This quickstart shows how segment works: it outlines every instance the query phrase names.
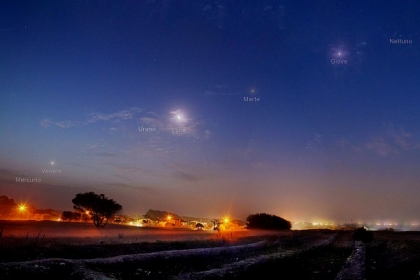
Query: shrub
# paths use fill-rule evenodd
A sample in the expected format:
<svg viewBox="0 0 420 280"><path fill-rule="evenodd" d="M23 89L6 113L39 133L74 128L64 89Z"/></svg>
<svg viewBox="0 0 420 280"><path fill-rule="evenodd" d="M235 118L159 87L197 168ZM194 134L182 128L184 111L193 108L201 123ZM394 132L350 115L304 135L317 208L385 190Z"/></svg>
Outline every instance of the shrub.
<svg viewBox="0 0 420 280"><path fill-rule="evenodd" d="M259 213L257 214L252 214L248 216L246 220L247 224L246 227L249 229L258 229L279 230L290 230L291 228L291 223L288 221L280 217L274 215L270 215L265 213Z"/></svg>
<svg viewBox="0 0 420 280"><path fill-rule="evenodd" d="M374 237L373 238L373 233L372 231L368 231L366 228L362 227L356 229L353 234L353 239L357 241L361 241L364 243L368 243L372 241L373 241Z"/></svg>

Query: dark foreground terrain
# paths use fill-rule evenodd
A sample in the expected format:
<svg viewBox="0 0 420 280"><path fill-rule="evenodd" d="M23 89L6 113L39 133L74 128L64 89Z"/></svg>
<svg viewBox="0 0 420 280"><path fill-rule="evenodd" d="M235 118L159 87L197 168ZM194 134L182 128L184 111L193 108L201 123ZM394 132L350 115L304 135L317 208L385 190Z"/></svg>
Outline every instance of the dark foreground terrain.
<svg viewBox="0 0 420 280"><path fill-rule="evenodd" d="M71 238L61 237L50 237L44 234L11 235L4 229L0 241L0 279L24 279L35 277L35 279L255 279L271 275L273 279L420 279L420 232L374 232L375 240L367 245L352 241L352 232L320 230L273 232L252 231L240 232L222 232L218 234L214 232L181 231L149 230L136 230L113 226L109 229L121 232L115 236L105 235L106 229L94 237L77 236L79 231L73 230ZM68 229L84 227L84 225L67 224ZM156 236L155 240L143 238L151 234ZM42 228L47 229L49 224L44 224Z"/></svg>

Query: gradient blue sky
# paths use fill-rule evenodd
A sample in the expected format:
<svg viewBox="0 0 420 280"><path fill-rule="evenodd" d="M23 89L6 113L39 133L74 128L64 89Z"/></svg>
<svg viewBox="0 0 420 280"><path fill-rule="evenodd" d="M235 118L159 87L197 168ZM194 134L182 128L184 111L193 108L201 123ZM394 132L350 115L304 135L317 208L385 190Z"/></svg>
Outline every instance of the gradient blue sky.
<svg viewBox="0 0 420 280"><path fill-rule="evenodd" d="M182 215L216 217L227 214L243 220L250 213L267 212L295 221L304 220L347 221L351 219L369 221L388 220L404 222L418 219L420 195L420 3L416 1L367 1L198 1L145 0L141 1L45 1L1 1L0 13L0 193L34 204L40 208L72 209L71 199L79 192L93 191L107 195L123 205L125 214L144 214L149 208L171 211ZM16 177L41 179L40 183L16 183ZM410 44L391 44L390 39L412 40ZM41 169L59 169L62 173L46 174ZM243 97L259 97L258 102L245 102ZM331 59L347 60L347 64L332 64ZM155 131L138 131L141 126Z"/></svg>

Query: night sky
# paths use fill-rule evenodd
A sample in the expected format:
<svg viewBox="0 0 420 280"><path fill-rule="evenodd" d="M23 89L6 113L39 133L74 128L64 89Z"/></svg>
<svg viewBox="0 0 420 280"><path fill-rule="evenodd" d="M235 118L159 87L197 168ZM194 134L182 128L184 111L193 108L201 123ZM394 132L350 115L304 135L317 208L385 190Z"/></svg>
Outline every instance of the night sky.
<svg viewBox="0 0 420 280"><path fill-rule="evenodd" d="M70 210L75 193L90 191L104 194L122 204L125 214L144 214L149 209L167 210L182 215L214 218L226 215L243 220L250 213L266 212L294 221L419 221L420 206L420 1L275 1L140 0L134 1L73 1L2 1L0 5L0 193L37 207ZM36 180L32 182L17 182L18 178Z"/></svg>

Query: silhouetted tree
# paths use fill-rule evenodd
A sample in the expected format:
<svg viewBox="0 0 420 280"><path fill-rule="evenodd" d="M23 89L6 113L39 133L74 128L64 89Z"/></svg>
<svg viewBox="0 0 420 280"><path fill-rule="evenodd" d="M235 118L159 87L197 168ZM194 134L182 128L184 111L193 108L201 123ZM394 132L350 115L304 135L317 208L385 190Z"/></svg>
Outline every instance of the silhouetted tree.
<svg viewBox="0 0 420 280"><path fill-rule="evenodd" d="M110 217L122 211L122 206L114 201L113 199L109 199L103 194L99 195L93 192L88 192L84 193L78 193L72 201L74 205L73 208L84 213L88 210L93 219L94 225L98 227L103 227L107 224Z"/></svg>
<svg viewBox="0 0 420 280"><path fill-rule="evenodd" d="M69 211L63 211L61 216L61 220L64 221L70 221L72 220L72 216L73 212Z"/></svg>
<svg viewBox="0 0 420 280"><path fill-rule="evenodd" d="M279 230L290 230L291 228L291 223L288 221L280 217L274 215L270 215L265 213L259 213L257 214L252 214L248 216L246 220L247 224L247 228L252 229L258 229Z"/></svg>
<svg viewBox="0 0 420 280"><path fill-rule="evenodd" d="M61 216L61 220L64 221L79 221L81 218L81 213L74 212L68 211L63 211Z"/></svg>
<svg viewBox="0 0 420 280"><path fill-rule="evenodd" d="M0 217L5 217L7 218L15 212L17 212L17 205L14 200L15 199L10 198L10 200L7 196L3 195L1 196L0 197Z"/></svg>

